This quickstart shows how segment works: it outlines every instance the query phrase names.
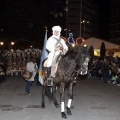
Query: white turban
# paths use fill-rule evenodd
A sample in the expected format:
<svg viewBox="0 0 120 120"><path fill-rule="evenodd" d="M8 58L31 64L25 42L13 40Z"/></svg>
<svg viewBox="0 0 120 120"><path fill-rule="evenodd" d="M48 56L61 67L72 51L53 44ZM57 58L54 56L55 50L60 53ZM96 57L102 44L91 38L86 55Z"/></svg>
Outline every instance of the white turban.
<svg viewBox="0 0 120 120"><path fill-rule="evenodd" d="M56 26L52 27L52 29L53 31L57 31L61 32L61 27L59 26Z"/></svg>

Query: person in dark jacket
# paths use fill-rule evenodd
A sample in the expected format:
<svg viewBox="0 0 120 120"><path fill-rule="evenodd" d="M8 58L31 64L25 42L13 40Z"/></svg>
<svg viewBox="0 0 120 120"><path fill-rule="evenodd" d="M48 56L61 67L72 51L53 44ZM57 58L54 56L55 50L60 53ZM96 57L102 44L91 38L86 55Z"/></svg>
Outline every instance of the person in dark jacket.
<svg viewBox="0 0 120 120"><path fill-rule="evenodd" d="M102 71L103 79L104 83L108 83L109 77L109 66L108 62L106 58L104 58L104 61L102 67Z"/></svg>

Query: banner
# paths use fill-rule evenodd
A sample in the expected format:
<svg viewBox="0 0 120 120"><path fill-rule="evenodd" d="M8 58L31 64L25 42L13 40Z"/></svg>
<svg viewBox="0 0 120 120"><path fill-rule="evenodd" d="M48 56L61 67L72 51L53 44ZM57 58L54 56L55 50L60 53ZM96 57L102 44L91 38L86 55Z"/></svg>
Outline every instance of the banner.
<svg viewBox="0 0 120 120"><path fill-rule="evenodd" d="M46 57L47 59L48 53L46 49L47 37L47 31L46 29L45 35L43 48L40 61L39 72L39 81L43 86L43 81L42 68L42 63L44 59L45 61Z"/></svg>

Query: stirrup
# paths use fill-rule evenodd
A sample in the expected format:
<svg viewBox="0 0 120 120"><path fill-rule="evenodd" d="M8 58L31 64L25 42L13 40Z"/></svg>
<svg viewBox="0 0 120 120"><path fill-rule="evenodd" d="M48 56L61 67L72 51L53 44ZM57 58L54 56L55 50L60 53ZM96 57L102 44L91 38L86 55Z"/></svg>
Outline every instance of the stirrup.
<svg viewBox="0 0 120 120"><path fill-rule="evenodd" d="M53 80L50 76L48 79L47 77L47 86L53 86Z"/></svg>

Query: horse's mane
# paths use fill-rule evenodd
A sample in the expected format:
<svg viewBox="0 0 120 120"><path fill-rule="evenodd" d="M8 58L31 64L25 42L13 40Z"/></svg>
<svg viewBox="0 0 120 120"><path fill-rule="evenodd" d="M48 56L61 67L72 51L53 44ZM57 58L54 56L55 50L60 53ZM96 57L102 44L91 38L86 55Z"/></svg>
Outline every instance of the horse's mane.
<svg viewBox="0 0 120 120"><path fill-rule="evenodd" d="M75 47L69 50L68 51L62 58L60 62L59 73L60 71L63 75L64 74L65 70L67 74L71 75L74 71L77 64L78 63L79 64L81 60L79 59L83 58L80 56L82 55L81 52L81 47Z"/></svg>
<svg viewBox="0 0 120 120"><path fill-rule="evenodd" d="M80 50L82 53L82 47L74 47L69 50L68 51L63 57L64 58L68 57L66 58L70 59L75 59L76 56L79 52L80 54Z"/></svg>

